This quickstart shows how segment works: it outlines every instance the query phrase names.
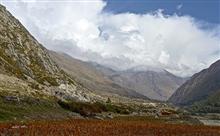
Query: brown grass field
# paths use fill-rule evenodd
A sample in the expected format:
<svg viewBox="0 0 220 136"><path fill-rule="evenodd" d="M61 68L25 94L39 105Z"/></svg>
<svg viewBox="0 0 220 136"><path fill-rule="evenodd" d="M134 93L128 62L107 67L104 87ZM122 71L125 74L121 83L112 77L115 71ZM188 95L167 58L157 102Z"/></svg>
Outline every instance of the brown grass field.
<svg viewBox="0 0 220 136"><path fill-rule="evenodd" d="M15 136L13 135L20 136L220 136L220 127L216 127L197 125L193 126L189 125L157 123L152 123L144 121L130 121L108 120L95 120L77 119L72 120L60 121L38 121L26 123L4 123L0 124L0 135L3 136Z"/></svg>

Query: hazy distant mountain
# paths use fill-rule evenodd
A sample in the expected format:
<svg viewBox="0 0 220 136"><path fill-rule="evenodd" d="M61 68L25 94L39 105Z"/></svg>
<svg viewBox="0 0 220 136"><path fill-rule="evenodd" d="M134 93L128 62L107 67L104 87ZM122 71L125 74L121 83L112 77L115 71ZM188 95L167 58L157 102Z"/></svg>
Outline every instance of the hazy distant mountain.
<svg viewBox="0 0 220 136"><path fill-rule="evenodd" d="M185 79L178 77L164 70L158 70L158 69L155 71L152 70L144 71L136 69L130 69L130 70L119 72L115 73L115 74L110 76L111 81L112 80L116 83L124 87L126 86L127 87L133 90L136 90L137 92L142 94L152 99L161 100L165 101L166 100L170 97L179 86L182 85L185 80Z"/></svg>
<svg viewBox="0 0 220 136"><path fill-rule="evenodd" d="M110 68L91 62L84 62L75 59L67 55L59 53L51 52L52 57L65 71L71 75L76 79L89 88L98 91L102 93L114 93L126 96L136 97L143 96L153 99L160 100L167 100L172 94L185 80L179 77L173 75L167 71L161 70L156 69L156 71L141 71L137 68L124 71L116 71ZM143 70L143 68L140 69Z"/></svg>
<svg viewBox="0 0 220 136"><path fill-rule="evenodd" d="M79 82L89 89L102 95L106 95L117 94L123 96L135 98L138 98L149 99L145 96L140 94L135 91L119 85L110 80L107 74L103 74L105 73L109 73L108 74L114 73L114 71L108 68L103 67L100 65L94 63L86 62L81 61L73 58L67 54L54 52L50 51L50 55L55 62L66 72Z"/></svg>
<svg viewBox="0 0 220 136"><path fill-rule="evenodd" d="M207 112L210 111L216 111L220 112L220 60L218 60L218 61L211 65L209 68L205 69L198 73L192 76L190 80L189 80L180 87L172 96L169 100L171 102L175 104L182 105L189 105L194 104L195 109L197 105L198 111L205 111Z"/></svg>

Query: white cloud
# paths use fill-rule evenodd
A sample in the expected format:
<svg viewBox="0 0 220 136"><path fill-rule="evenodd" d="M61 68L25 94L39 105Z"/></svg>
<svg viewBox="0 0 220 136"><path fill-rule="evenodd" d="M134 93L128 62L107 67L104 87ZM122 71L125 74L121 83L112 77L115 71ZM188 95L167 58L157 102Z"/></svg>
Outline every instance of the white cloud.
<svg viewBox="0 0 220 136"><path fill-rule="evenodd" d="M167 65L169 61L170 57L171 56L167 53L163 51L162 50L158 60L161 64Z"/></svg>
<svg viewBox="0 0 220 136"><path fill-rule="evenodd" d="M175 14L171 16L164 15L162 9L160 9L154 13L147 13L142 15L129 13L114 14L110 13L103 13L102 10L106 5L106 3L100 0L90 1L84 1L74 0L76 1L60 2L33 2L35 1L22 3L20 2L2 2L28 29L34 36L48 48L59 51L63 51L73 56L84 60L95 61L119 69L125 69L144 65L152 67L163 68L178 75L187 76L207 67L216 60L220 58L220 29L219 25L210 29L202 29L206 24L199 22L195 19L189 16L179 16ZM176 7L181 8L182 4Z"/></svg>

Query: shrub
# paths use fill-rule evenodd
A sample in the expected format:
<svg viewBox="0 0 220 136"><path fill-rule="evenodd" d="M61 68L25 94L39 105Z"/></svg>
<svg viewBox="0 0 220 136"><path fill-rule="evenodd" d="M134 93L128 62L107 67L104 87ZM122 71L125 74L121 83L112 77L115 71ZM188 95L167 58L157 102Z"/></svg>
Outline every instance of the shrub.
<svg viewBox="0 0 220 136"><path fill-rule="evenodd" d="M111 101L109 97L106 102L107 103L111 103Z"/></svg>
<svg viewBox="0 0 220 136"><path fill-rule="evenodd" d="M59 100L58 103L61 107L67 110L78 113L83 116L93 116L97 114L95 113L110 112L121 114L129 114L130 112L126 107L113 105L114 104L104 104L100 102L91 103L83 102L67 102Z"/></svg>

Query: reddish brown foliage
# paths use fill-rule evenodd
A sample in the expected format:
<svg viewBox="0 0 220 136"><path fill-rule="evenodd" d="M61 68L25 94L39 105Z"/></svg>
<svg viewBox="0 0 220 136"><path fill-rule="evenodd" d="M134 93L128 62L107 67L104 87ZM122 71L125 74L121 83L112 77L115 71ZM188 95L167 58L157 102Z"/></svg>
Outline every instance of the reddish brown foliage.
<svg viewBox="0 0 220 136"><path fill-rule="evenodd" d="M29 123L25 125L13 124L0 124L0 135L4 134L7 135L19 135L36 136L40 135L41 136L98 136L153 136L220 136L220 127L201 126L179 125L170 124L154 123L153 124L149 122L148 123L141 121L111 121L89 120L71 120L67 121L54 121L46 122L48 121L35 122Z"/></svg>

